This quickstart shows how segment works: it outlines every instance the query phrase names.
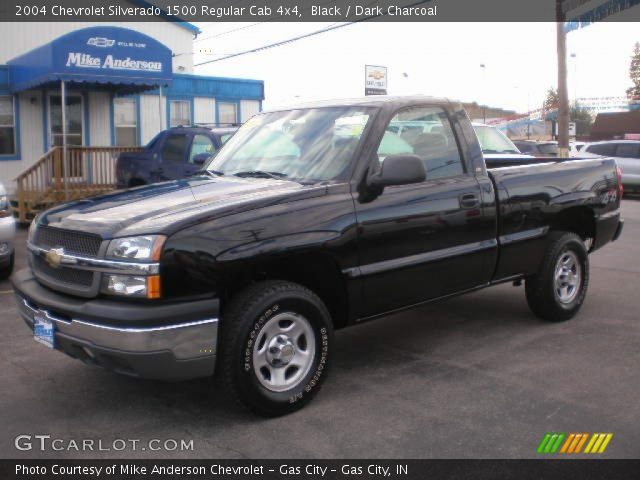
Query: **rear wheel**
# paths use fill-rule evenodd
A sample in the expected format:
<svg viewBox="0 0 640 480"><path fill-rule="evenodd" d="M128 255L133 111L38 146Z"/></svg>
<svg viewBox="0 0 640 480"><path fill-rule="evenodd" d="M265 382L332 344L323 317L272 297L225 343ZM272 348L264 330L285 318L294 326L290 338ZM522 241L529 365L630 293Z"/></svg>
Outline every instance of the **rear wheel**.
<svg viewBox="0 0 640 480"><path fill-rule="evenodd" d="M276 416L293 412L308 403L318 391L327 374L332 333L330 316L324 304L313 292L298 284L281 281L266 281L255 284L234 297L224 313L220 339L218 376L223 385L241 403L258 413L269 416Z"/></svg>
<svg viewBox="0 0 640 480"><path fill-rule="evenodd" d="M563 232L552 232L549 236L549 246L537 274L526 279L526 296L529 307L538 317L551 321L563 321L572 318L580 309L585 299L589 280L589 263L587 250L581 238L573 233Z"/></svg>

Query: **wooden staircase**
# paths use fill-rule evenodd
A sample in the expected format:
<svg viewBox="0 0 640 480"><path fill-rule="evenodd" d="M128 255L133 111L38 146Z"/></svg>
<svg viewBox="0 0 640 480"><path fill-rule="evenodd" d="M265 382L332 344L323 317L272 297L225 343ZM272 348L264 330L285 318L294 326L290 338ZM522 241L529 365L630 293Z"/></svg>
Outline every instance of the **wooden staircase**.
<svg viewBox="0 0 640 480"><path fill-rule="evenodd" d="M20 223L28 223L41 211L61 202L81 199L111 191L116 188L116 163L118 155L123 152L140 151L142 147L96 147L68 146L66 168L64 164L62 147L54 147L35 163L16 178L17 185L16 194L11 202L14 213Z"/></svg>

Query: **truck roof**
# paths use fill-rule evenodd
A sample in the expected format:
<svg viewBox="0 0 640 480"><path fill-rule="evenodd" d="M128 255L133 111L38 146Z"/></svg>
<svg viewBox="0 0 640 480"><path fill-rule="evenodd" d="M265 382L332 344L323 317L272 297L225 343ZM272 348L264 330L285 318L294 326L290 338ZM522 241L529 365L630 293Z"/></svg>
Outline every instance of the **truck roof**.
<svg viewBox="0 0 640 480"><path fill-rule="evenodd" d="M306 108L336 107L351 106L375 107L384 104L393 104L394 107L402 107L425 103L442 104L458 103L447 98L420 95L402 96L373 95L371 96L359 97L340 99L330 99L289 105L266 110L271 112L276 111L282 111Z"/></svg>

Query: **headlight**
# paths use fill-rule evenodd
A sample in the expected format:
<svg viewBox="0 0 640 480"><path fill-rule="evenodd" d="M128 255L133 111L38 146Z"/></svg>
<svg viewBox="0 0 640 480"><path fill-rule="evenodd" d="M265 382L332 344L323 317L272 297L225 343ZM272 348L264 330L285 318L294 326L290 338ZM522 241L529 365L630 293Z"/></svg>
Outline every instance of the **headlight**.
<svg viewBox="0 0 640 480"><path fill-rule="evenodd" d="M163 245L166 237L158 235L121 238L115 239L111 241L108 247L106 257L110 259L132 261L155 261L159 260Z"/></svg>
<svg viewBox="0 0 640 480"><path fill-rule="evenodd" d="M107 294L138 298L144 298L155 299L160 298L161 294L160 289L160 277L156 275L152 276L139 276L119 275L103 274L102 292Z"/></svg>

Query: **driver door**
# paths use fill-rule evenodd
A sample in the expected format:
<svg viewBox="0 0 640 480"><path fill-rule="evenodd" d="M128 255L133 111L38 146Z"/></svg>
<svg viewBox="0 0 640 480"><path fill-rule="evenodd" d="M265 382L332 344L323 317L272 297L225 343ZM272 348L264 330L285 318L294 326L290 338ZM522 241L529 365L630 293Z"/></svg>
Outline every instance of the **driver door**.
<svg viewBox="0 0 640 480"><path fill-rule="evenodd" d="M427 178L423 183L386 187L380 195L367 203L356 201L358 232L359 272L363 297L360 318L393 310L473 287L483 283L487 277L484 261L493 239L493 221L483 214L480 187L473 173L469 171L460 152L457 139L446 111L438 106L408 108L397 113L389 123L378 149L378 160L383 162L386 156L398 154L414 154L421 157L426 166ZM402 128L409 123L412 128Z"/></svg>

